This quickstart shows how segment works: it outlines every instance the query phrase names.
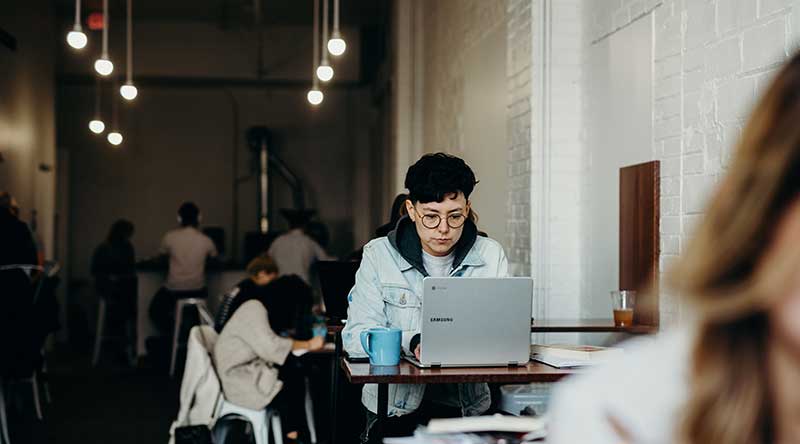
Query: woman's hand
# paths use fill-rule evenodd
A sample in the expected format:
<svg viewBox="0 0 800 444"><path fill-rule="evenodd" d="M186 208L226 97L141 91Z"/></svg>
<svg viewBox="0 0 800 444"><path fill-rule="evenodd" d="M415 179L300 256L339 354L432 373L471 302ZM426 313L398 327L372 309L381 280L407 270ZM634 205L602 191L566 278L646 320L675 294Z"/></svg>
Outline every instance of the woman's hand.
<svg viewBox="0 0 800 444"><path fill-rule="evenodd" d="M414 352L415 357L417 360L418 362L420 359L420 350L421 348L419 344L418 344L415 349Z"/></svg>
<svg viewBox="0 0 800 444"><path fill-rule="evenodd" d="M324 337L320 336L316 336L314 337L308 341L308 350L312 351L315 350L321 349L324 345L325 342Z"/></svg>
<svg viewBox="0 0 800 444"><path fill-rule="evenodd" d="M306 341L304 340L293 340L292 345L292 350L305 350L312 351L317 350L323 347L324 343L324 337L318 336Z"/></svg>

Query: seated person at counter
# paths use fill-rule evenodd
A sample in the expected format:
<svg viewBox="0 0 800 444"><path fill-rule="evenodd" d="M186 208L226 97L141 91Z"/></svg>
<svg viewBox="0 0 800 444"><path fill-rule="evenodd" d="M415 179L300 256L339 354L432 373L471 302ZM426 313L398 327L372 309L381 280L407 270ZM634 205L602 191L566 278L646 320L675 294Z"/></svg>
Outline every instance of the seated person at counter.
<svg viewBox="0 0 800 444"><path fill-rule="evenodd" d="M407 214L387 236L370 241L363 249L363 257L354 286L349 295L348 323L343 331L343 344L348 354L361 356L365 354L360 341L360 332L378 326L396 327L402 330L402 347L406 353L412 352L419 356L419 331L421 313L422 279L427 276L480 277L507 277L507 259L501 245L492 239L478 236L478 229L469 216L470 208L469 197L477 182L472 170L462 159L442 153L425 155L408 169L404 183L410 194L405 202ZM385 425L385 436L411 435L416 425L434 416L470 416L483 414L491 404L490 393L487 384L442 384L429 386L408 384L389 387L388 419ZM376 421L377 385L366 384L362 393L362 402L366 408L367 424L361 439L362 443L374 442L369 433Z"/></svg>
<svg viewBox="0 0 800 444"><path fill-rule="evenodd" d="M240 283L242 300L233 310L231 318L225 322L214 349L214 359L226 400L236 405L258 411L269 405L277 407L280 412L284 430L289 439L307 438L304 404L305 397L304 384L305 373L302 366L290 351L299 349L318 350L324 345L324 337L318 336L306 341L279 336L271 322L270 301L278 297L275 286L278 270L270 256L260 256L251 261L248 267L252 284L246 282Z"/></svg>
<svg viewBox="0 0 800 444"><path fill-rule="evenodd" d="M94 251L91 262L91 272L94 278L95 289L99 297L104 299L108 307L107 312L108 320L106 325L110 327L123 327L135 318L136 312L136 301L137 282L135 260L135 251L131 239L134 233L134 225L129 221L122 218L113 223L105 240Z"/></svg>
<svg viewBox="0 0 800 444"><path fill-rule="evenodd" d="M311 309L313 301L312 289L297 275L279 276L279 269L275 262L268 254L264 253L250 261L246 269L248 276L235 287L226 293L216 315L215 328L218 332L222 331L226 323L239 307L249 300L257 299L267 308L270 323L273 330L279 333L293 331L295 337L309 337Z"/></svg>
<svg viewBox="0 0 800 444"><path fill-rule="evenodd" d="M192 202L184 202L178 210L178 221L181 228L173 229L166 233L162 240L159 252L163 257L167 257L169 262L167 280L154 297L149 309L150 318L164 336L168 336L172 330L175 316L174 310L176 301L182 298L206 298L208 294L206 286L205 268L207 259L216 257L218 253L213 241L198 229L201 216L199 208Z"/></svg>

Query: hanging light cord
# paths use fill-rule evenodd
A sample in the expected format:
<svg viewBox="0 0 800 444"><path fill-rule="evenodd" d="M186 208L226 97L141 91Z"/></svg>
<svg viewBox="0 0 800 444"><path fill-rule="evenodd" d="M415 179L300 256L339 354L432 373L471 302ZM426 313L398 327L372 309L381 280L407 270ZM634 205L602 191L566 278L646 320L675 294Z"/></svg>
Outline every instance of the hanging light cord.
<svg viewBox="0 0 800 444"><path fill-rule="evenodd" d="M97 77L96 80L96 86L95 115L95 119L100 121L101 92L101 82L99 77Z"/></svg>
<svg viewBox="0 0 800 444"><path fill-rule="evenodd" d="M80 0L76 0L75 5L75 25L81 26L80 25L80 16L81 2Z"/></svg>
<svg viewBox="0 0 800 444"><path fill-rule="evenodd" d="M102 45L102 58L108 58L108 0L103 0L103 22Z"/></svg>
<svg viewBox="0 0 800 444"><path fill-rule="evenodd" d="M312 89L317 89L318 81L316 71L319 61L319 37L318 33L319 23L319 0L314 0L314 8L313 31L313 68L312 75L314 88Z"/></svg>
<svg viewBox="0 0 800 444"><path fill-rule="evenodd" d="M333 28L334 32L338 32L339 30L339 0L334 0L334 9Z"/></svg>
<svg viewBox="0 0 800 444"><path fill-rule="evenodd" d="M329 0L322 0L323 2L322 38L323 44L327 48L328 34L328 19L329 13L328 9L329 4ZM327 65L328 59L327 50L324 50L322 56L322 63ZM315 42L317 40L315 37Z"/></svg>
<svg viewBox="0 0 800 444"><path fill-rule="evenodd" d="M116 94L112 94L111 100L112 116L112 131L117 132L119 131L118 124L118 112L117 101L115 95ZM112 80L112 91L117 90L117 81L115 76Z"/></svg>
<svg viewBox="0 0 800 444"><path fill-rule="evenodd" d="M132 0L127 0L127 56L126 65L127 83L131 83L132 79L132 12Z"/></svg>

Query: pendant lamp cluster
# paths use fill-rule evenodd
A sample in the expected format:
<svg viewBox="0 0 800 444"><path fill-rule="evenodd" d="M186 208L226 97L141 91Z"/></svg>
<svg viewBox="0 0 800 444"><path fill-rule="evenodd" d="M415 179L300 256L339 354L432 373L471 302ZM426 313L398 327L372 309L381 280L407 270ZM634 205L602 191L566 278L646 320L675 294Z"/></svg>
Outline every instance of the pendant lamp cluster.
<svg viewBox="0 0 800 444"><path fill-rule="evenodd" d="M320 39L319 0L314 0L313 35L313 58L312 87L307 94L307 100L314 106L321 104L324 99L324 94L319 88L319 82L327 83L334 78L334 70L330 63L329 54L335 57L343 55L346 50L346 43L342 37L339 27L340 7L339 0L334 0L333 15L333 30L331 35L328 34L329 10L329 0L323 0L322 15L322 37L323 47L321 57L319 45Z"/></svg>
<svg viewBox="0 0 800 444"><path fill-rule="evenodd" d="M95 104L94 115L89 124L89 128L92 133L99 135L106 131L108 125L102 120L101 105L103 79L110 78L115 92L117 84L116 78L111 77L115 67L109 55L108 46L109 18L109 11L108 0L102 0L102 40L100 56L94 62L94 69L98 76L95 88ZM127 5L126 54L126 81L118 90L120 96L127 101L137 98L138 90L133 82L132 75L133 68L132 45L132 0L126 0ZM81 20L81 0L75 0L75 18L73 26L66 39L69 46L76 50L83 50L88 45L88 37L83 31ZM106 138L110 144L117 146L122 143L123 137L118 127L117 105L118 97L113 93L111 98L112 124Z"/></svg>

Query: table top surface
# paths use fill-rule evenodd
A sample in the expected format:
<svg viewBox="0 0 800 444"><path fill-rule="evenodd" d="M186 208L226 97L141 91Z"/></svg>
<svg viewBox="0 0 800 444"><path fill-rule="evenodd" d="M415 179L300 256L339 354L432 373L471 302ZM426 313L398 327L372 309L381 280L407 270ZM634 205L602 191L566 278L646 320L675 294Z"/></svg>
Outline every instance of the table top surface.
<svg viewBox="0 0 800 444"><path fill-rule="evenodd" d="M540 319L532 320L531 327L531 332L540 333L571 332L616 332L634 334L650 334L658 332L658 326L650 325L641 325L637 324L633 325L620 327L615 325L613 319L601 319ZM341 331L345 326L341 324L335 325L328 324L328 330L329 334L334 334Z"/></svg>
<svg viewBox="0 0 800 444"><path fill-rule="evenodd" d="M342 358L341 365L348 380L353 384L372 383L418 384L445 383L512 383L553 382L570 375L580 373L580 369L559 369L540 363L532 361L525 365L510 367L469 367L447 368L431 368L427 369L419 368L402 359L398 366L372 366L367 363L351 363Z"/></svg>
<svg viewBox="0 0 800 444"><path fill-rule="evenodd" d="M531 332L547 333L551 332L620 332L634 334L648 334L658 332L658 326L650 325L642 325L636 324L628 326L615 326L613 319L533 319L531 327Z"/></svg>

